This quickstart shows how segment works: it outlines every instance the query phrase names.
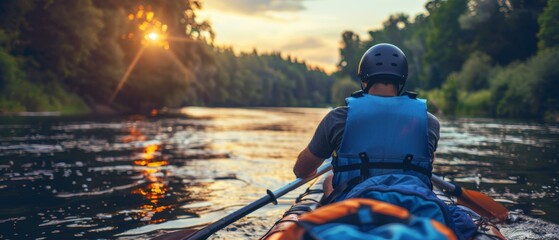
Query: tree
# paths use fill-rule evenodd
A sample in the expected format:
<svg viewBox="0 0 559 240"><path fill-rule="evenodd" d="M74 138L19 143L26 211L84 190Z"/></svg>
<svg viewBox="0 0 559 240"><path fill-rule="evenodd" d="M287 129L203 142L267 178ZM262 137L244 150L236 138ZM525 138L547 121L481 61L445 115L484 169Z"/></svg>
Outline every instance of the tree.
<svg viewBox="0 0 559 240"><path fill-rule="evenodd" d="M332 102L335 104L341 105L345 105L345 98L349 97L352 93L360 89L360 86L356 82L351 79L347 77L339 79L333 84L332 89Z"/></svg>
<svg viewBox="0 0 559 240"><path fill-rule="evenodd" d="M473 52L470 56L465 62L462 67L460 72L454 73L453 79L454 77L462 90L471 91L476 91L489 88L489 79L492 77L491 72L493 68L492 58L486 54L482 52Z"/></svg>
<svg viewBox="0 0 559 240"><path fill-rule="evenodd" d="M424 72L428 88L433 88L440 87L448 75L453 71L458 70L463 63L469 51L468 45L462 34L458 17L466 11L467 7L467 0L456 0L452 1L435 1L427 6L431 6L428 26L428 30L426 36L426 53L424 59L424 63L425 67Z"/></svg>
<svg viewBox="0 0 559 240"><path fill-rule="evenodd" d="M540 26L540 30L538 33L539 42L538 43L538 48L542 49L554 47L559 45L559 1L552 1L548 1L548 4L544 11L538 18L538 22Z"/></svg>
<svg viewBox="0 0 559 240"><path fill-rule="evenodd" d="M27 24L22 28L20 40L22 44L18 46L18 53L26 55L32 55L37 65L39 65L30 71L37 71L36 76L31 76L32 79L43 81L47 81L46 77L49 76L54 80L70 80L74 77L79 64L83 62L93 50L99 46L99 33L103 27L103 23L101 19L103 15L102 11L96 8L90 0L80 1L50 1L44 0L36 2L37 7L30 11L26 15L26 20ZM44 74L45 70L51 74ZM69 81L68 84L74 84Z"/></svg>
<svg viewBox="0 0 559 240"><path fill-rule="evenodd" d="M505 65L518 60L524 60L536 53L537 49L537 40L536 35L538 31L537 15L542 11L542 5L540 0L526 1L506 1L484 0L468 0L468 10L459 16L459 20L463 33L468 37L471 49L475 49L486 53L494 59L498 64Z"/></svg>
<svg viewBox="0 0 559 240"><path fill-rule="evenodd" d="M340 60L338 64L338 68L341 73L348 76L357 81L358 66L361 56L364 52L362 48L360 37L356 34L350 31L347 31L342 34L342 46L340 49Z"/></svg>
<svg viewBox="0 0 559 240"><path fill-rule="evenodd" d="M317 106L329 104L333 78L320 69L309 65L293 56L283 57L280 52L262 53L255 51L236 55L232 49L213 46L214 33L209 22L198 19L197 12L203 7L200 0L177 1L155 0L92 0L74 1L52 0L0 0L0 111L57 110L68 108L85 110L83 99L91 106L106 105L114 92L118 92L112 106L124 110L142 111L163 107L179 107L185 105L235 106ZM119 82L123 83L122 87L115 91ZM156 34L153 40L149 38L151 33Z"/></svg>

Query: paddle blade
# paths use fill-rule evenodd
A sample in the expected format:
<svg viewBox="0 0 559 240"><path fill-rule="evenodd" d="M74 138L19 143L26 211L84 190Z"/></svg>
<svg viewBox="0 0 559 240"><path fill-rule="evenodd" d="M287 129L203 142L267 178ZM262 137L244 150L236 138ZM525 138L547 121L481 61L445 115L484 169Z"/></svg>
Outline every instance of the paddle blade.
<svg viewBox="0 0 559 240"><path fill-rule="evenodd" d="M480 192L475 191L462 188L462 194L458 198L458 204L463 205L471 209L477 213L485 217L496 218L501 221L505 221L508 216L508 209L488 196Z"/></svg>

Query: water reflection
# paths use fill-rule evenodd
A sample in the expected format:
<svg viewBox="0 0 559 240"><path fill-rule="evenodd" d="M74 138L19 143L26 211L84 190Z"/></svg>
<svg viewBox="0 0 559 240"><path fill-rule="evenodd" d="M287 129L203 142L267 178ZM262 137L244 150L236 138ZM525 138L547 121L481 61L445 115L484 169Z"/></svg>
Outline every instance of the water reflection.
<svg viewBox="0 0 559 240"><path fill-rule="evenodd" d="M166 197L166 194L169 189L164 180L164 174L160 168L169 165L168 161L161 159L161 145L157 144L151 144L144 147L140 153L133 155L137 158L132 163L137 166L148 167L146 168L142 168L142 173L148 184L132 191L133 194L141 195L148 202L140 206L139 216L133 217L136 219L153 224L165 221L165 218L153 218L156 214L164 211L170 208L170 205L160 204L160 200ZM123 142L139 141L143 141L147 138L135 127L130 127L130 135L121 138Z"/></svg>
<svg viewBox="0 0 559 240"><path fill-rule="evenodd" d="M120 117L96 119L89 118L0 118L0 238L46 238L59 239L82 238L126 238L143 239L159 235L164 229L191 228L207 224L264 195L266 189L278 188L293 178L292 168L294 158L310 139L317 125L328 109L281 108L253 109L223 109L189 108L183 111L184 116L160 117ZM498 199L520 214L522 219L529 219L510 229L503 227L514 236L528 236L525 232L518 234L519 229L557 229L557 225L550 225L534 218L557 222L558 191L559 126L551 124L520 122L509 122L492 119L442 119L441 138L435 164L436 172L467 187L481 191ZM214 238L254 238L264 233L288 207L300 191L294 191L280 201L278 206L267 206L218 233Z"/></svg>

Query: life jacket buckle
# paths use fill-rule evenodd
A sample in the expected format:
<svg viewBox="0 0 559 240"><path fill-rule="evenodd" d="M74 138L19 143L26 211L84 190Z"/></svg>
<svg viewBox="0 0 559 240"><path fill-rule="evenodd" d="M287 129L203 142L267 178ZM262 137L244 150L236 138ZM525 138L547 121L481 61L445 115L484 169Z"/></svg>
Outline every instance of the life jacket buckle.
<svg viewBox="0 0 559 240"><path fill-rule="evenodd" d="M411 162L413 159L413 155L411 154L407 154L404 159L403 164L403 168L404 172L411 170Z"/></svg>

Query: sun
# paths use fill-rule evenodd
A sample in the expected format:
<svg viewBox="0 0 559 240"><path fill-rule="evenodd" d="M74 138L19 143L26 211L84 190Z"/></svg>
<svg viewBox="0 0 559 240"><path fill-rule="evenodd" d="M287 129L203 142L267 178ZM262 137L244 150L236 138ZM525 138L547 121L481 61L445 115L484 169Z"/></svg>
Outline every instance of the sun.
<svg viewBox="0 0 559 240"><path fill-rule="evenodd" d="M150 40L155 41L157 41L159 37L159 35L157 33L153 32L149 33L147 36Z"/></svg>
<svg viewBox="0 0 559 240"><path fill-rule="evenodd" d="M170 50L169 41L181 41L185 42L194 41L192 38L170 37L168 33L168 26L160 21L155 17L155 12L151 11L151 6L146 9L143 5L139 5L136 13L129 13L128 20L138 25L136 27L140 34L135 34L134 32L130 32L122 38L131 40L137 36L141 36L141 47L134 57L109 99L109 103L112 103L135 67L140 58L147 47L159 47L165 50ZM181 71L187 78L191 74L178 57L171 51L165 51L179 67Z"/></svg>
<svg viewBox="0 0 559 240"><path fill-rule="evenodd" d="M148 45L153 46L157 46L162 47L165 49L169 49L166 32L155 29L156 30L148 31L146 32L142 41L142 43L146 46Z"/></svg>

